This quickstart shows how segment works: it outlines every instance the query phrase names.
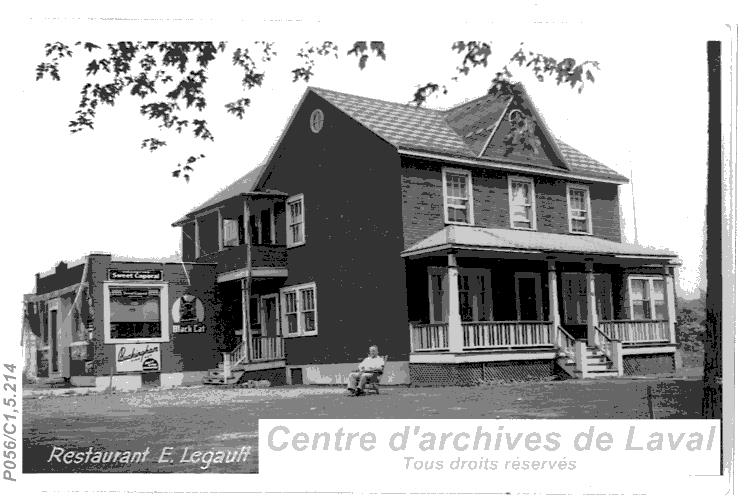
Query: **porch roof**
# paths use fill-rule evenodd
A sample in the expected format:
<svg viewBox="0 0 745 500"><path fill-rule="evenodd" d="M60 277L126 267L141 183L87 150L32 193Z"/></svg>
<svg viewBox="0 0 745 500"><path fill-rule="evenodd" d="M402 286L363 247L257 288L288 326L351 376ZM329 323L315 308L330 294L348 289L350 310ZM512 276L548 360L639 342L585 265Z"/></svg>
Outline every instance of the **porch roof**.
<svg viewBox="0 0 745 500"><path fill-rule="evenodd" d="M490 228L456 225L448 225L443 229L409 247L400 254L404 257L419 255L450 249L466 249L491 251L564 253L626 257L646 257L673 260L678 256L670 250L658 249L640 245L616 242L588 235L560 234L522 230Z"/></svg>

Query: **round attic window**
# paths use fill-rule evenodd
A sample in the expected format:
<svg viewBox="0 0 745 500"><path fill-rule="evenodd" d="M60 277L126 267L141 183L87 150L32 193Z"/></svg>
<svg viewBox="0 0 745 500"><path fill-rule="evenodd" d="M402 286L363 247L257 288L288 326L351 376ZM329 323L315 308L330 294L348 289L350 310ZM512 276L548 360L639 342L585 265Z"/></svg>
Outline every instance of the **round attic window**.
<svg viewBox="0 0 745 500"><path fill-rule="evenodd" d="M310 127L311 131L315 133L319 133L323 127L324 119L324 115L321 109L315 109L310 116Z"/></svg>
<svg viewBox="0 0 745 500"><path fill-rule="evenodd" d="M514 109L509 113L508 118L510 122L512 122L519 121L525 119L525 115L522 111L517 109Z"/></svg>

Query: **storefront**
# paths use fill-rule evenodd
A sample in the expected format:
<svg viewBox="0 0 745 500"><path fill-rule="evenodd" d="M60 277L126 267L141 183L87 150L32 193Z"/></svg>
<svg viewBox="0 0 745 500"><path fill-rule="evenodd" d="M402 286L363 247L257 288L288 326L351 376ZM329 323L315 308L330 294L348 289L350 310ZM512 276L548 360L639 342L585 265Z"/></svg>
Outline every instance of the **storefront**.
<svg viewBox="0 0 745 500"><path fill-rule="evenodd" d="M206 370L216 367L221 358L221 351L234 332L224 330L216 319L220 313L220 304L215 299L215 265L177 262L130 262L112 259L108 254L92 254L71 265L62 263L50 272L37 275L36 294L26 295L26 319L34 338L36 370L37 378L68 379L73 385L94 386L99 388L136 389L145 386L172 386L200 382Z"/></svg>

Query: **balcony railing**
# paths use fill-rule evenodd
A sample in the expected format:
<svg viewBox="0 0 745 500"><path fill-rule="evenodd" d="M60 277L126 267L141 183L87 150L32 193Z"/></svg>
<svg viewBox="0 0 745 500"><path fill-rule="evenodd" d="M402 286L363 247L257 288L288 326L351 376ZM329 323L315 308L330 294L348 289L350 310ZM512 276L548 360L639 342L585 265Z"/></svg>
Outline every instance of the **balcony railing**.
<svg viewBox="0 0 745 500"><path fill-rule="evenodd" d="M412 352L423 351L427 351L448 350L448 327L447 323L417 324L412 323L410 326L410 335Z"/></svg>
<svg viewBox="0 0 745 500"><path fill-rule="evenodd" d="M464 349L492 349L538 347L553 347L553 342L551 336L552 326L551 322L535 321L501 321L497 322L463 322Z"/></svg>
<svg viewBox="0 0 745 500"><path fill-rule="evenodd" d="M217 274L242 269L246 267L248 250L246 245L227 247L218 252L202 255L198 258L198 262L202 262L217 263ZM252 268L285 268L287 265L287 250L285 246L281 245L251 245L250 250Z"/></svg>
<svg viewBox="0 0 745 500"><path fill-rule="evenodd" d="M607 337L620 339L624 343L628 344L647 343L669 343L671 340L670 326L668 320L617 320L613 321L600 321L600 328Z"/></svg>
<svg viewBox="0 0 745 500"><path fill-rule="evenodd" d="M251 337L251 345L250 358L251 362L281 360L285 358L284 349L284 339L281 337Z"/></svg>

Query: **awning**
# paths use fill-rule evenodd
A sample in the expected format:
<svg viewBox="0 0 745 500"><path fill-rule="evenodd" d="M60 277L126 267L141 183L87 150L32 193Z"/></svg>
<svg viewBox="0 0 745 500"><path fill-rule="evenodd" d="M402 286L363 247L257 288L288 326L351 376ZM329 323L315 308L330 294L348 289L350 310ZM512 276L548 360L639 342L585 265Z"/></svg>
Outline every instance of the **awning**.
<svg viewBox="0 0 745 500"><path fill-rule="evenodd" d="M574 254L612 256L630 258L639 257L672 260L678 257L674 252L635 244L621 243L587 235L560 234L523 230L489 228L455 225L448 225L443 229L409 247L400 254L404 257L422 255L444 250L459 249L513 252L523 252L570 253Z"/></svg>

